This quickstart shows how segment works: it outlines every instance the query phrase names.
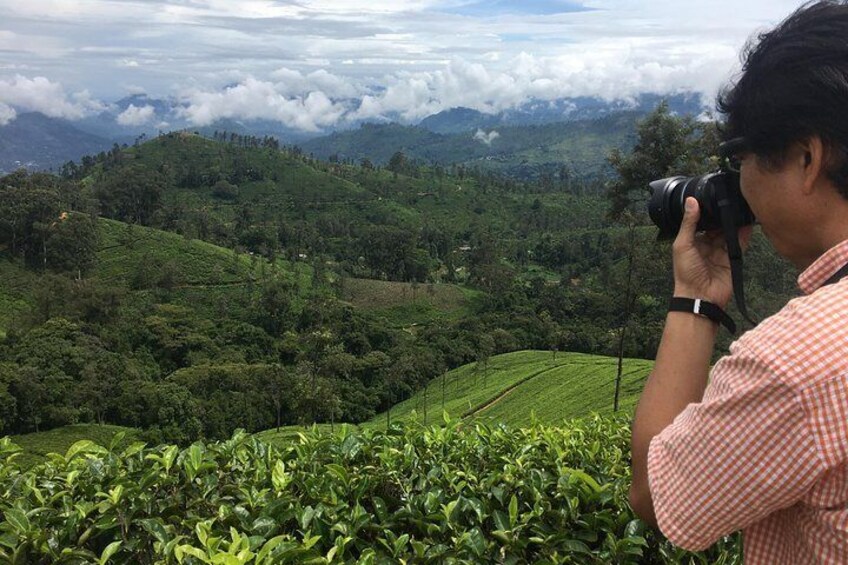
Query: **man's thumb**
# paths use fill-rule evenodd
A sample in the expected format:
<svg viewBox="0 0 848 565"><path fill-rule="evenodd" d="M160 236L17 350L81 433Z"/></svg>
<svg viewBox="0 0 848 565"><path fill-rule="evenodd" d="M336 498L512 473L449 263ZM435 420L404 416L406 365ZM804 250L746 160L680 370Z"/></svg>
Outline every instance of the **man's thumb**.
<svg viewBox="0 0 848 565"><path fill-rule="evenodd" d="M681 225L680 231L692 234L694 235L700 215L699 205L697 201L694 197L687 197L684 204L684 213Z"/></svg>

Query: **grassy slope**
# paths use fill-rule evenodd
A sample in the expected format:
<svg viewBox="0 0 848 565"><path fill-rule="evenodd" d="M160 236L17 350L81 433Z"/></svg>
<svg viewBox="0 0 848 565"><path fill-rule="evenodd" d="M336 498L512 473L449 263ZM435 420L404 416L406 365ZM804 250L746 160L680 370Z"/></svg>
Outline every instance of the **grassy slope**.
<svg viewBox="0 0 848 565"><path fill-rule="evenodd" d="M614 385L617 372L617 359L598 356L591 360L567 362L539 375L516 388L474 416L482 421L501 422L515 426L525 424L534 412L537 419L545 423L556 423L568 418L584 415L590 411L602 413L613 413ZM646 379L653 362L639 359L626 359L624 363L620 396L620 408L626 411L633 411Z"/></svg>
<svg viewBox="0 0 848 565"><path fill-rule="evenodd" d="M95 276L120 285L126 285L140 262L145 259L162 264L170 262L175 270L175 282L176 286L191 285L220 285L246 282L252 273L250 258L246 255L234 255L231 251L197 240L188 240L179 235L163 231L101 218L99 222L101 241Z"/></svg>
<svg viewBox="0 0 848 565"><path fill-rule="evenodd" d="M261 279L263 271L271 270L270 264L263 259L225 249L200 240L187 239L180 235L155 229L135 226L100 218L101 245L95 276L122 287L131 286L133 275L140 269L166 269L173 274L173 285L169 293L169 301L193 309L206 318L226 315L227 304L244 303L255 282ZM276 272L296 281L301 295L305 294L311 285L312 267L302 263L291 263L278 258L275 264ZM142 305L152 299L150 291L133 292L133 299Z"/></svg>
<svg viewBox="0 0 848 565"><path fill-rule="evenodd" d="M490 358L488 377L472 363L448 372L444 381L444 405L442 401L442 379L435 379L427 389L393 407L390 413L391 421L414 419L424 423L433 424L441 422L443 410L452 418L462 418L489 423L503 423L518 427L530 423L533 417L546 424L557 424L567 419L584 416L594 412L611 414L617 365L617 358L575 353L559 353L555 359L550 351L519 351ZM652 365L651 361L625 358L620 403L623 410L632 412ZM296 437L302 427L284 427L280 431L269 430L259 436L271 442L284 443ZM384 427L388 416L384 413L365 423L363 427ZM318 429L330 429L327 424Z"/></svg>
<svg viewBox="0 0 848 565"><path fill-rule="evenodd" d="M243 296L260 277L263 269L270 269L270 265L262 259L255 260L246 254L239 254L199 240L189 240L177 234L101 218L98 222L100 245L97 255L97 266L90 276L121 288L130 288L135 274L140 270L160 271L167 269L174 277L169 300L196 310L207 316L218 316L221 304ZM19 262L0 256L0 335L4 334L14 320L27 312L35 302L34 293L39 284L40 274L23 268ZM275 266L277 272L296 279L302 292L310 287L312 268L302 263L294 264L279 259ZM132 300L147 303L150 291L132 291Z"/></svg>
<svg viewBox="0 0 848 565"><path fill-rule="evenodd" d="M550 351L521 351L493 357L489 362L488 376L473 363L445 374L445 401L442 405L442 379L433 380L427 389L392 408L392 419L416 418L423 422L426 406L428 424L441 419L443 407L452 418L467 417L519 426L530 422L532 411L543 423L555 423L565 419L587 415L591 412L611 412L617 363L615 358L577 353L559 353L555 359ZM633 407L652 363L644 360L626 359L624 366L622 408ZM375 424L385 423L385 414L369 422Z"/></svg>
<svg viewBox="0 0 848 565"><path fill-rule="evenodd" d="M414 324L424 323L437 319L457 319L470 315L474 301L479 299L484 293L450 284L417 284L366 279L346 278L344 282L341 294L342 299L363 310L371 311L385 318L392 327L404 327Z"/></svg>
<svg viewBox="0 0 848 565"><path fill-rule="evenodd" d="M23 465L28 467L43 461L48 453L59 453L64 455L69 447L79 440L91 440L100 445L108 446L117 433L122 432L126 434L123 442L128 442L135 438L137 434L136 429L119 426L88 424L77 424L42 432L11 436L12 441L25 450L18 460Z"/></svg>

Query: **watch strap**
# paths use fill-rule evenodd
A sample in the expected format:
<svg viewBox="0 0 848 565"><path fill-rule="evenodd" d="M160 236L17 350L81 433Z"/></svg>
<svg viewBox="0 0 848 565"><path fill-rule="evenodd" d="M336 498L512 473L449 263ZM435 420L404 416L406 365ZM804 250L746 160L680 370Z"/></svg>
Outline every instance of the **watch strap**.
<svg viewBox="0 0 848 565"><path fill-rule="evenodd" d="M685 312L706 317L716 323L723 325L731 334L735 335L736 331L736 324L724 310L718 306L706 300L680 297L672 297L669 304L669 312Z"/></svg>

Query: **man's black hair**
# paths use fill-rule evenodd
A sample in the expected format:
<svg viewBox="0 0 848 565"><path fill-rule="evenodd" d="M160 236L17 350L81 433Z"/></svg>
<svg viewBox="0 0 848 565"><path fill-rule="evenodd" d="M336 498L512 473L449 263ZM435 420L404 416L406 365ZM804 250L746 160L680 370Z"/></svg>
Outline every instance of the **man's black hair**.
<svg viewBox="0 0 848 565"><path fill-rule="evenodd" d="M803 5L774 29L751 40L743 51L743 72L737 83L724 90L718 97L718 110L726 116L722 134L728 138L744 136L751 151L767 163L777 166L783 162L786 152L793 143L815 135L820 136L827 150L827 175L844 197L848 198L848 3L844 0L821 0Z"/></svg>

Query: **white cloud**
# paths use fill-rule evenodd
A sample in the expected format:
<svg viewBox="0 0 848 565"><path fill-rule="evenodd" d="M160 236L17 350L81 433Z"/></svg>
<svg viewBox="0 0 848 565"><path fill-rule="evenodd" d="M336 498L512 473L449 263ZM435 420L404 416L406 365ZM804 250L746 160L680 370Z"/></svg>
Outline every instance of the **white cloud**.
<svg viewBox="0 0 848 565"><path fill-rule="evenodd" d="M74 120L80 119L92 113L105 109L105 105L98 101L93 99L88 91L81 91L68 95L61 84L53 82L44 77L36 77L31 79L20 75L16 75L10 79L0 79L0 103L27 111L35 111L40 112L50 117Z"/></svg>
<svg viewBox="0 0 848 565"><path fill-rule="evenodd" d="M277 81L275 88L277 92L285 96L303 96L315 91L321 91L329 97L337 99L342 98L352 98L361 94L361 89L355 86L352 81L333 74L323 69L318 70L305 75L299 71L287 68L281 68L271 73L271 77Z"/></svg>
<svg viewBox="0 0 848 565"><path fill-rule="evenodd" d="M16 111L12 108L6 104L0 103L0 126L6 125L10 122L16 118Z"/></svg>
<svg viewBox="0 0 848 565"><path fill-rule="evenodd" d="M140 107L130 104L126 110L117 116L116 120L118 124L125 126L138 126L143 125L151 121L155 116L155 109L153 106L147 105Z"/></svg>
<svg viewBox="0 0 848 565"><path fill-rule="evenodd" d="M642 92L667 93L690 91L705 93L708 102L728 75L726 60L735 54L731 49L714 46L689 47L665 63L651 59L658 40L598 41L582 54L570 53L543 57L523 52L505 62L501 69L456 57L440 70L393 73L377 79L356 78L333 74L323 69L306 74L294 69L281 68L270 73L273 82L249 76L222 90L196 87L183 96L187 106L182 113L195 125L206 125L222 118L275 120L305 131L313 131L345 121L399 119L412 122L450 108L467 107L486 113L494 113L518 106L532 100L549 101L581 96L597 96L609 101L634 99ZM351 108L340 100L359 100L358 108Z"/></svg>
<svg viewBox="0 0 848 565"><path fill-rule="evenodd" d="M709 100L737 62L737 52L750 34L776 23L798 6L799 0L693 0L681 3L677 0L578 0L588 11L552 15L536 8L552 3L524 3L519 17L495 9L501 2L476 2L480 11L456 11L466 0L153 0L147 2L110 0L1 2L5 9L0 37L0 70L50 78L0 80L0 101L10 107L74 118L95 110L96 101L66 95L61 85L85 85L104 97L120 96L122 85L132 84L156 97L181 92L186 115L197 126L223 117L272 119L309 132L343 120L395 118L413 121L457 105L492 113L534 99L543 101L575 96L598 96L608 99L625 99L641 92L667 93L688 90L704 93ZM353 110L339 101L362 100Z"/></svg>
<svg viewBox="0 0 848 565"><path fill-rule="evenodd" d="M290 127L305 131L317 131L322 128L336 123L346 111L345 107L333 101L323 92L313 91L304 96L287 96L279 91L276 84L250 77L237 85L229 87L220 92L214 92L195 90L185 95L186 107L181 110L181 115L197 126L208 125L219 119L230 118L275 120Z"/></svg>
<svg viewBox="0 0 848 565"><path fill-rule="evenodd" d="M486 133L483 129L478 129L474 136L474 139L480 141L486 145L491 146L492 142L500 137L500 133L495 130L490 131L492 132Z"/></svg>

